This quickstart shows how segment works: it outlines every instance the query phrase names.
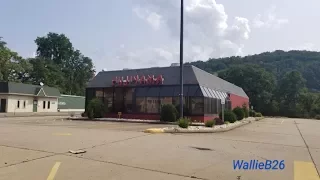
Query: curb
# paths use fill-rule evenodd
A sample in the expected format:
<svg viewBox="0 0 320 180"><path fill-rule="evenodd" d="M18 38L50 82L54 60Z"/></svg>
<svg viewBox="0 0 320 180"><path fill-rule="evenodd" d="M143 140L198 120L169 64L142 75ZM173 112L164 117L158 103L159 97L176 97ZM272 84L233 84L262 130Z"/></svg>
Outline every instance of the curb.
<svg viewBox="0 0 320 180"><path fill-rule="evenodd" d="M158 128L151 128L144 131L146 133L164 133L165 132L164 129Z"/></svg>
<svg viewBox="0 0 320 180"><path fill-rule="evenodd" d="M229 131L247 124L249 124L255 121L259 121L265 118L263 117L259 118L257 118L253 120L249 121L245 121L240 124L233 126L230 127L230 126L226 128L212 129L193 130L183 129L170 129L154 128L148 129L143 132L148 133L213 133L224 132Z"/></svg>

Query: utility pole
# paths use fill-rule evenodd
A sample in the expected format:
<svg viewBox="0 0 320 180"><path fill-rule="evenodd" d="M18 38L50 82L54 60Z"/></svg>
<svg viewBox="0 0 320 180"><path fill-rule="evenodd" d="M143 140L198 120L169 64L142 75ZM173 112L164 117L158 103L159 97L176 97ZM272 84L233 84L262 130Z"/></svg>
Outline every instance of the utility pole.
<svg viewBox="0 0 320 180"><path fill-rule="evenodd" d="M181 6L180 29L180 118L183 118L183 108L184 110L183 101L183 9L184 5L183 4L183 0L181 0Z"/></svg>

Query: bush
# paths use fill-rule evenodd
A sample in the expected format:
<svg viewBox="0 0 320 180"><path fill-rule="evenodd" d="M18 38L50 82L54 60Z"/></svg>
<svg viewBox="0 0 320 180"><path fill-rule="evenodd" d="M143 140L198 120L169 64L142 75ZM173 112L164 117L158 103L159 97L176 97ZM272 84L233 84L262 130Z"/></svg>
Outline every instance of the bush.
<svg viewBox="0 0 320 180"><path fill-rule="evenodd" d="M249 112L249 116L251 117L255 117L256 112L255 111L250 109Z"/></svg>
<svg viewBox="0 0 320 180"><path fill-rule="evenodd" d="M320 115L319 114L315 116L315 119L320 120Z"/></svg>
<svg viewBox="0 0 320 180"><path fill-rule="evenodd" d="M243 103L242 108L244 112L244 113L245 116L243 117L248 118L249 116L249 109L248 109L246 104L244 104Z"/></svg>
<svg viewBox="0 0 320 180"><path fill-rule="evenodd" d="M236 121L237 119L236 115L231 111L229 110L225 110L224 113L224 121L228 121L232 123ZM219 118L222 119L222 112L219 113Z"/></svg>
<svg viewBox="0 0 320 180"><path fill-rule="evenodd" d="M92 99L89 103L87 109L88 113L87 111L88 118L92 119L95 118L99 118L103 117L103 114L107 112L104 107L104 105L102 101L100 99L96 98L94 99Z"/></svg>
<svg viewBox="0 0 320 180"><path fill-rule="evenodd" d="M161 106L160 121L167 122L175 122L177 119L178 113L175 107L171 104L165 104Z"/></svg>
<svg viewBox="0 0 320 180"><path fill-rule="evenodd" d="M81 115L81 117L87 117L87 116L86 112L82 112Z"/></svg>
<svg viewBox="0 0 320 180"><path fill-rule="evenodd" d="M233 109L234 114L235 113L237 120L241 120L245 117L245 113L243 109L244 108L238 107L237 107Z"/></svg>
<svg viewBox="0 0 320 180"><path fill-rule="evenodd" d="M260 112L256 112L255 115L255 117L262 117L262 114Z"/></svg>
<svg viewBox="0 0 320 180"><path fill-rule="evenodd" d="M229 121L225 121L225 124L230 124L230 122Z"/></svg>
<svg viewBox="0 0 320 180"><path fill-rule="evenodd" d="M221 121L223 120L218 117L216 117L215 119L214 117L215 125L221 125L225 123Z"/></svg>
<svg viewBox="0 0 320 180"><path fill-rule="evenodd" d="M178 121L178 126L182 128L188 128L188 127L190 123L191 122L189 118L180 118Z"/></svg>
<svg viewBox="0 0 320 180"><path fill-rule="evenodd" d="M205 126L208 127L213 127L215 124L215 120L209 120L205 122Z"/></svg>

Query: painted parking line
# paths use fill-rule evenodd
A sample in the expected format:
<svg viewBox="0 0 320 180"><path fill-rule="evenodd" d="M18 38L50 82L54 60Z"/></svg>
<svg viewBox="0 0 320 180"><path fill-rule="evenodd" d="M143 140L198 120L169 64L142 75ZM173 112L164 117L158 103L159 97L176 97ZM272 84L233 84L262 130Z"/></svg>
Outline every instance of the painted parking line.
<svg viewBox="0 0 320 180"><path fill-rule="evenodd" d="M311 162L294 161L294 180L320 180L320 178L317 172L315 165Z"/></svg>
<svg viewBox="0 0 320 180"><path fill-rule="evenodd" d="M69 133L53 133L53 135L60 136L71 136L73 134Z"/></svg>
<svg viewBox="0 0 320 180"><path fill-rule="evenodd" d="M62 162L56 162L52 169L51 170L47 178L47 180L54 180L56 174L58 170L61 163Z"/></svg>

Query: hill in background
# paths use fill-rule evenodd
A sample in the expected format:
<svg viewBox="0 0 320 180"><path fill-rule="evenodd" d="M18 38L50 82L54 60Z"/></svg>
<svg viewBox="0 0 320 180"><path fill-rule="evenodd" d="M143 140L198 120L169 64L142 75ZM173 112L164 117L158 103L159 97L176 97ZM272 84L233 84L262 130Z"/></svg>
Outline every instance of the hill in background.
<svg viewBox="0 0 320 180"><path fill-rule="evenodd" d="M190 63L186 63L193 65L206 71L217 75L220 71L225 70L231 67L242 65L251 64L257 65L261 67L275 75L277 81L279 81L283 75L287 72L295 70L300 72L306 81L307 88L312 91L320 92L320 52L308 51L287 51L278 50L273 52L267 52L259 54L242 57L237 56L215 59L210 59L207 61L198 61Z"/></svg>

